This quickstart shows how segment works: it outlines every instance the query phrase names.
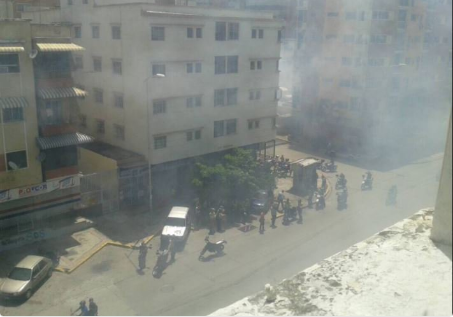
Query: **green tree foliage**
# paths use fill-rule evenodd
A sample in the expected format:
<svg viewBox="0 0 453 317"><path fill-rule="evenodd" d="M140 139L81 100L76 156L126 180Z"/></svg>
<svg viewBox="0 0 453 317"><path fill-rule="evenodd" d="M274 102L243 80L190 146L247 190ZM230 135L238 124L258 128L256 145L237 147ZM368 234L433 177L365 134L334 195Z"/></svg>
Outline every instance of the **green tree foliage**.
<svg viewBox="0 0 453 317"><path fill-rule="evenodd" d="M196 164L195 175L192 182L197 190L200 201L205 207L216 207L221 204L223 204L228 213L233 213L240 214L249 208L251 200L257 191L261 189L275 188L275 180L269 168L260 164L253 156L251 151L240 149L235 149L232 153L224 156L218 164L210 165L205 162L199 162Z"/></svg>

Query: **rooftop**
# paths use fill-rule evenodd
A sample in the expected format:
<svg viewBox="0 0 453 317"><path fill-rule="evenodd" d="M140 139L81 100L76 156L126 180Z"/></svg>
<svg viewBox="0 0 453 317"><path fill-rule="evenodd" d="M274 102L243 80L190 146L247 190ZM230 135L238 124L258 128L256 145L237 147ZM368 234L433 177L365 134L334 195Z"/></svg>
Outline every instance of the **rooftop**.
<svg viewBox="0 0 453 317"><path fill-rule="evenodd" d="M106 157L115 160L120 168L127 168L145 165L147 165L147 162L144 156L138 154L106 143L100 142L94 142L89 144L84 144L82 147L89 150Z"/></svg>
<svg viewBox="0 0 453 317"><path fill-rule="evenodd" d="M307 315L322 316L357 316L391 316L452 315L452 274L451 247L434 244L430 238L433 210L425 209L387 229L307 269L293 277L283 281L269 292L264 291L244 299L211 314L213 316L269 316ZM269 298L276 296L273 301L267 302L268 294L272 294Z"/></svg>

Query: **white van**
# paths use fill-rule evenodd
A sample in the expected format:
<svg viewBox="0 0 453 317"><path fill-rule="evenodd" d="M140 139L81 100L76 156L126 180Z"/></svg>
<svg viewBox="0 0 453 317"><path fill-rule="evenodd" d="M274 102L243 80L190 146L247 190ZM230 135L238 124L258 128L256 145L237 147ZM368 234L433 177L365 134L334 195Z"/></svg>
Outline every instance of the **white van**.
<svg viewBox="0 0 453 317"><path fill-rule="evenodd" d="M173 238L177 241L181 241L186 240L190 229L190 224L189 207L173 207L169 214L164 227L162 231L162 238Z"/></svg>

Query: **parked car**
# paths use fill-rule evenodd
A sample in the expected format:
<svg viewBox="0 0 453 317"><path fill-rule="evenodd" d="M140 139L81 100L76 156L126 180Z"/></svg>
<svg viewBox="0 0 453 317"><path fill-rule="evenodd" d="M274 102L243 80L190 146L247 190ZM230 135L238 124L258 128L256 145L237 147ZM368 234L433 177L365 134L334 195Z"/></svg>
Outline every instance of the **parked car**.
<svg viewBox="0 0 453 317"><path fill-rule="evenodd" d="M164 227L162 231L162 238L165 239L174 238L176 242L183 241L187 239L190 229L190 222L189 207L173 207L169 214Z"/></svg>
<svg viewBox="0 0 453 317"><path fill-rule="evenodd" d="M11 299L22 298L29 299L33 293L41 284L45 279L51 276L54 268L52 260L39 256L27 256L16 265L0 287L0 296L4 299Z"/></svg>
<svg viewBox="0 0 453 317"><path fill-rule="evenodd" d="M267 191L263 190L258 190L260 191L257 191L253 199L252 200L252 211L255 212L266 212L269 208L269 197Z"/></svg>

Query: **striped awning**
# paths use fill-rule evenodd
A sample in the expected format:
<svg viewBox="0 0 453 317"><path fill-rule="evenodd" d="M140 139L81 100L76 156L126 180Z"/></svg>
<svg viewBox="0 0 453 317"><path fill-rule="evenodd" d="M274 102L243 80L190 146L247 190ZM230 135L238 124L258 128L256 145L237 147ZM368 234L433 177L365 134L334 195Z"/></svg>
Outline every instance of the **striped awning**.
<svg viewBox="0 0 453 317"><path fill-rule="evenodd" d="M38 92L38 97L42 99L51 99L72 98L79 98L86 97L87 93L83 90L75 87L69 87L67 88L55 88L39 89Z"/></svg>
<svg viewBox="0 0 453 317"><path fill-rule="evenodd" d="M6 109L9 108L24 108L29 106L27 99L24 97L0 97L0 108Z"/></svg>
<svg viewBox="0 0 453 317"><path fill-rule="evenodd" d="M15 43L13 44L0 44L0 53L17 53L24 52L24 48L21 44Z"/></svg>
<svg viewBox="0 0 453 317"><path fill-rule="evenodd" d="M39 52L63 52L82 51L86 49L78 45L71 43L38 43L36 44Z"/></svg>
<svg viewBox="0 0 453 317"><path fill-rule="evenodd" d="M78 133L68 134L44 138L37 138L38 147L42 150L46 150L50 149L83 144L94 142L94 138L84 134L76 132Z"/></svg>

